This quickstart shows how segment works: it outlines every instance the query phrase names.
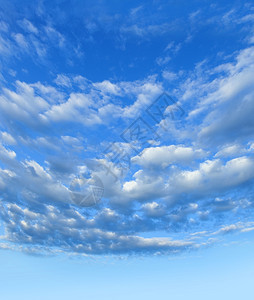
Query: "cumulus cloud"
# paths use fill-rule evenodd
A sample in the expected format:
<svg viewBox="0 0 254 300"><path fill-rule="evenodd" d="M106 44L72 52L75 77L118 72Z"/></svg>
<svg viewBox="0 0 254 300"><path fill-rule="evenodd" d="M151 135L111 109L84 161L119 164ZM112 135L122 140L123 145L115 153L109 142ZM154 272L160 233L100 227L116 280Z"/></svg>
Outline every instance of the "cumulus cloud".
<svg viewBox="0 0 254 300"><path fill-rule="evenodd" d="M12 135L7 132L0 132L2 142L8 145L15 145L16 143L16 142Z"/></svg>
<svg viewBox="0 0 254 300"><path fill-rule="evenodd" d="M250 47L240 51L233 62L220 65L209 72L217 75L216 79L209 80L207 73L201 72L204 79L200 76L192 81L188 79L184 86L187 87L182 99L186 100L198 93L200 100L198 104L189 114L190 119L196 117L205 111L206 113L200 128L198 135L200 142L204 144L213 144L218 145L224 143L235 143L245 141L252 136L253 128L253 92L254 94L252 79L254 72L254 66L253 62L254 48ZM198 89L199 85L203 89Z"/></svg>
<svg viewBox="0 0 254 300"><path fill-rule="evenodd" d="M163 53L154 57L154 66L149 69L156 73L157 63L163 68L160 73L147 76L140 80L120 80L115 76L92 81L83 76L52 68L47 81L24 79L8 84L4 74L0 100L0 215L4 230L0 245L0 249L20 249L28 253L70 253L86 255L111 254L169 254L196 249L207 246L233 232L245 234L252 231L254 163L253 156L254 143L253 136L253 102L254 48L250 46L224 58L224 62L212 66L207 57L197 64L192 71L164 68L172 57L184 50L184 44L190 43L195 32L188 32L183 43L165 41ZM68 37L46 22L36 24L26 18L18 21L18 30L1 21L0 51L4 58L22 59L28 55L36 64L45 66L47 60L56 47L64 55L70 45ZM131 10L126 22L119 26L120 40L139 36L143 43L155 36L167 34L172 24L162 20L149 25L141 20L134 25L130 20L136 19L144 7L138 7ZM180 105L188 116L179 120L169 118L171 107L165 108L168 115L156 123L147 112L147 108L168 88ZM133 151L133 141L123 141L122 134L140 115L156 135ZM76 183L81 201L89 189L88 183L95 182L96 177L102 185L103 197L91 207L73 200L73 187ZM100 25L90 20L85 24L91 40ZM187 16L192 25L200 20L201 10ZM233 21L232 12L222 16L223 25L228 26ZM112 142L118 149L117 153L103 151ZM14 72L10 69L6 73L18 77L26 71ZM253 18L250 14L239 22L248 22ZM126 151L129 161L125 161L123 156ZM74 66L70 58L66 65ZM79 56L77 48L74 55ZM106 30L112 30L109 24Z"/></svg>
<svg viewBox="0 0 254 300"><path fill-rule="evenodd" d="M187 147L179 145L171 145L169 146L153 147L144 149L141 154L132 158L132 161L144 167L154 167L165 168L173 164L189 164L195 159L201 158L205 155L204 151L200 149L196 150L191 148L192 147Z"/></svg>
<svg viewBox="0 0 254 300"><path fill-rule="evenodd" d="M150 202L142 205L142 209L143 209L145 214L149 217L156 217L163 216L166 212L165 208L161 205L156 202Z"/></svg>
<svg viewBox="0 0 254 300"><path fill-rule="evenodd" d="M254 175L253 169L254 163L253 158L244 157L240 157L227 161L225 165L219 159L213 160L208 160L200 164L199 169L191 171L182 171L176 174L174 178L170 182L172 192L176 194L187 193L187 194L202 195L207 194L209 195L218 193L235 188L253 179ZM227 178L227 180L223 179Z"/></svg>
<svg viewBox="0 0 254 300"><path fill-rule="evenodd" d="M59 136L54 132L49 136L41 135L44 126L51 124L66 124L81 123L88 129L97 124L102 124L110 113L115 112L114 117L126 120L142 112L160 92L161 85L150 79L146 82L129 82L93 84L86 83L89 88L86 93L76 92L68 93L68 88L76 83L72 77L58 77L57 87L36 83L30 84L16 81L16 92L5 88L1 98L1 114L6 121L1 133L2 141L0 155L5 168L0 170L0 185L2 201L1 217L4 223L5 231L4 240L10 243L27 245L26 251L35 251L35 245L40 245L39 251L49 251L56 247L61 251L84 254L176 253L190 249L195 249L211 243L209 239L215 236L236 230L247 233L251 224L237 228L232 225L228 230L218 221L222 214L231 214L253 208L251 196L243 192L253 180L254 164L252 154L252 142L247 145L235 144L226 144L214 149L204 150L196 145L194 140L190 147L185 144L172 144L145 148L131 158L131 165L123 172L120 164L105 157L99 158L89 152L85 143L86 137L75 133L76 126L67 133L60 131ZM104 190L104 199L94 207L82 211L80 205L72 201L70 186L73 181L82 177L89 178L96 176L101 180ZM185 228L197 229L203 221L206 227L217 225L223 226L216 231L201 235L188 235L189 231L179 239L169 237ZM43 153L40 157L41 162L35 159L19 159L18 143ZM124 106L118 103L109 103L108 94L120 98L131 94L134 101ZM21 122L32 130L33 134L15 130L14 122ZM155 232L160 230L166 234L163 238L144 237L143 233ZM89 153L90 159L82 160L79 155L73 154L84 149ZM129 149L129 143L119 144L121 151ZM235 191L241 189L243 194L233 198ZM58 86L66 88L64 92L59 90Z"/></svg>

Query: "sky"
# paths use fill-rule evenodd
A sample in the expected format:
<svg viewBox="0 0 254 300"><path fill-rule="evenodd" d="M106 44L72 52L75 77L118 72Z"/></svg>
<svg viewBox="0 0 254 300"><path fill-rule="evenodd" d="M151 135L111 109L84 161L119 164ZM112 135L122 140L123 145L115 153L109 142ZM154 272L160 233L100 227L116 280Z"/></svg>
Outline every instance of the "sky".
<svg viewBox="0 0 254 300"><path fill-rule="evenodd" d="M173 299L252 299L251 280L253 276L253 245L254 119L254 1L168 1L64 0L46 1L0 1L0 262L0 295L5 299L65 299L82 297L96 299L153 299L159 297L167 300L170 294Z"/></svg>

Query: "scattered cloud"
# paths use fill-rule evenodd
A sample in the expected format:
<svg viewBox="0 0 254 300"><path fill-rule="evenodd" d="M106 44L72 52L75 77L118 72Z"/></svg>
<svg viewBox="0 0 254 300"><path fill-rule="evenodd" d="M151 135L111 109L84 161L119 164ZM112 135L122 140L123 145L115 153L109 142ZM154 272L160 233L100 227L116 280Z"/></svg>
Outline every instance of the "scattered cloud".
<svg viewBox="0 0 254 300"><path fill-rule="evenodd" d="M154 4L126 8L126 15L116 11L110 14L104 8L95 17L90 7L81 19L72 17L72 23L68 23L68 16L56 14L52 19L42 9L38 14L38 19L20 14L18 18L9 22L5 18L0 23L0 77L2 84L0 95L0 217L4 231L0 238L0 248L20 250L32 254L50 254L63 253L90 255L174 254L209 246L222 241L232 234L246 235L253 230L253 205L254 159L253 154L254 104L253 100L254 48L250 43L253 36L253 15L243 10L210 8L217 15L209 18L205 9L197 7L189 10L185 18L169 13L167 4L163 2L158 10ZM94 200L99 191L95 178L102 184L103 194L95 206L86 206L74 201L73 194L82 197L92 190L89 201ZM156 102L166 89L175 100L175 104ZM155 107L155 115L149 114L147 108ZM214 42L214 46L204 45L210 39ZM176 108L185 113L178 118ZM128 139L122 137L128 131Z"/></svg>

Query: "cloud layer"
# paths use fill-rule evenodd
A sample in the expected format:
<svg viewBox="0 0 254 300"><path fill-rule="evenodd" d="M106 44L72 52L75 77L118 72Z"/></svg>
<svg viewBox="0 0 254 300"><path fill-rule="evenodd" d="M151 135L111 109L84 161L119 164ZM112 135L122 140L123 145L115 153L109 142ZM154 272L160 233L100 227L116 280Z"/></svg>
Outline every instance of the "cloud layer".
<svg viewBox="0 0 254 300"><path fill-rule="evenodd" d="M100 12L94 20L89 13L83 26L86 38L76 39L72 31L66 31L63 22L69 16L58 16L54 22L41 5L34 18L20 14L15 21L4 19L0 25L1 80L2 86L0 94L0 216L3 228L0 245L0 249L16 249L31 253L69 253L86 255L159 254L174 254L202 248L223 240L226 234L251 232L253 228L254 139L253 135L254 123L254 79L253 15L247 14L243 7L240 13L217 10L208 19L204 10L190 11L186 17L190 30L186 36L182 29L183 21L180 17L167 22L166 14L156 12L156 21L144 5L129 8L124 22L118 13L110 16ZM226 48L218 50L219 41L214 47L217 56L203 57L187 54L197 43L204 27L212 37L235 32L246 37L229 54ZM101 57L108 60L107 47L111 49L110 59L112 66L102 65L100 71L92 72L86 57L98 57L94 69L99 66ZM126 62L133 56L133 61L128 63L129 76L121 75L128 68L115 62L115 50L121 60L122 51L126 51ZM158 37L164 44L157 57L153 57ZM90 77L82 72L82 60L86 61ZM135 63L139 64L144 56L143 67L135 70ZM153 63L148 72L146 68L146 58ZM184 66L179 61L188 55L191 62L184 61ZM105 76L104 66L112 72L111 76ZM162 1L161 7L167 11L168 5ZM110 42L102 42L101 35L107 37ZM143 54L145 44L151 53ZM81 24L78 18L72 29ZM104 43L104 52L98 52L102 48L100 43ZM133 41L137 48L132 49Z"/></svg>

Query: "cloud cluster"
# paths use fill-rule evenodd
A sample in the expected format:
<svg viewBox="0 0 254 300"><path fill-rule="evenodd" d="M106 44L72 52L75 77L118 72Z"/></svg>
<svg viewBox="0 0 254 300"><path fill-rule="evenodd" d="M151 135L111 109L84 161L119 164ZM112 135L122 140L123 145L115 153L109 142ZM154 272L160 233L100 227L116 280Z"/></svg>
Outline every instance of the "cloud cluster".
<svg viewBox="0 0 254 300"><path fill-rule="evenodd" d="M167 43L162 56L153 60L163 68L160 73L131 80L104 79L91 81L84 76L52 71L52 80L40 81L27 78L8 82L8 76L15 77L15 73L10 67L8 74L0 78L3 84L0 94L0 217L4 230L0 249L17 249L31 253L69 253L86 255L123 254L172 254L201 248L225 238L226 234L235 233L247 234L253 230L254 141L253 137L254 121L254 84L254 47L248 44L219 63L213 64L207 59L197 63L192 72L184 70L171 71L166 66L172 56L180 52L192 40L196 24L217 24L215 19L201 20L202 11L198 10L188 15L188 20L193 26L189 35L180 44L176 41ZM36 63L45 63L54 47L62 50L68 57L69 39L48 21L36 24L26 18L20 18L13 30L6 22L1 22L0 51L6 63L11 57L16 61L21 61L28 53ZM167 23L163 17L152 24L148 22L151 17L148 13L146 19L136 22L145 7L141 6L131 10L125 23L120 22L118 16L112 16L103 30L112 33L112 21L121 23L118 30L120 40L139 37L142 41L165 35L170 30L176 30L181 22ZM178 87L172 90L172 96L178 100L177 104L163 106L154 101L171 85L173 80ZM99 15L96 21L89 20L85 25L90 39L102 24L106 23L103 15ZM236 26L253 19L252 14L234 21L233 12L223 15L222 22L226 26L232 23ZM161 118L157 123L146 110L153 104ZM172 106L184 109L184 118L172 118ZM84 205L83 196L90 201L98 197L93 206ZM130 140L121 138L128 131ZM82 54L74 48L77 57ZM99 191L95 178L101 185ZM252 43L249 35L246 43Z"/></svg>

